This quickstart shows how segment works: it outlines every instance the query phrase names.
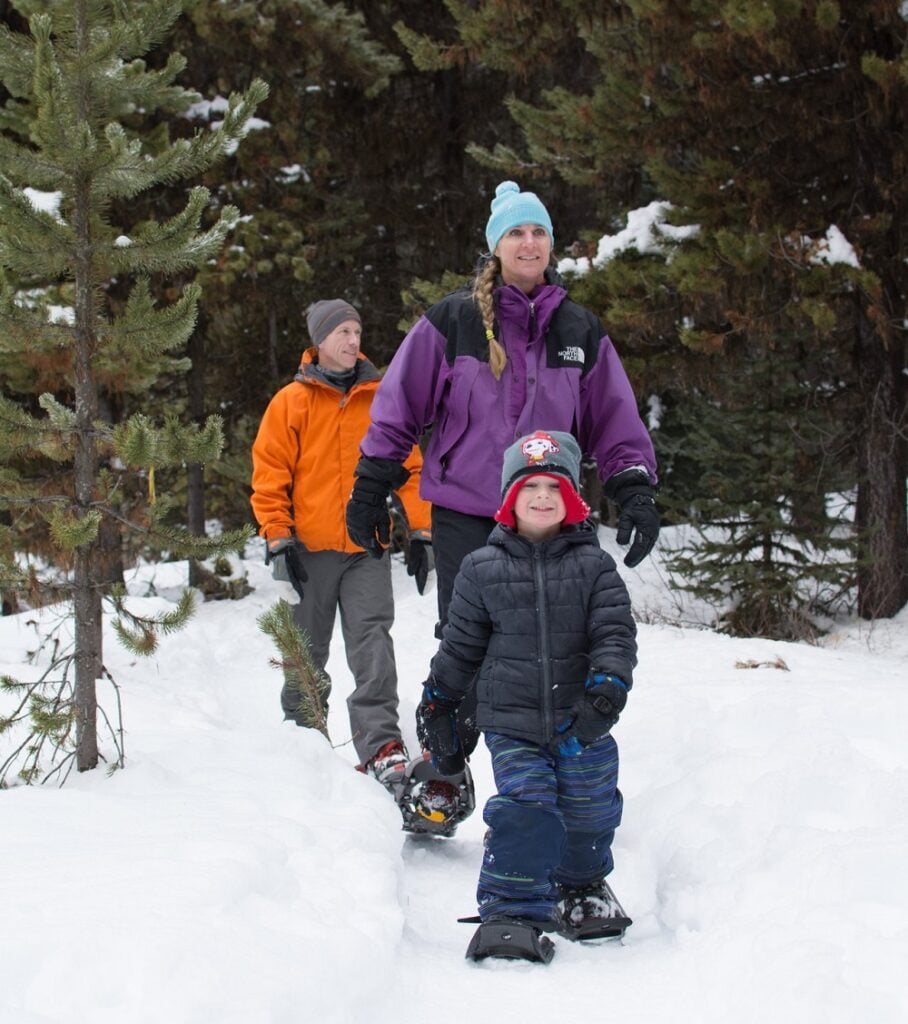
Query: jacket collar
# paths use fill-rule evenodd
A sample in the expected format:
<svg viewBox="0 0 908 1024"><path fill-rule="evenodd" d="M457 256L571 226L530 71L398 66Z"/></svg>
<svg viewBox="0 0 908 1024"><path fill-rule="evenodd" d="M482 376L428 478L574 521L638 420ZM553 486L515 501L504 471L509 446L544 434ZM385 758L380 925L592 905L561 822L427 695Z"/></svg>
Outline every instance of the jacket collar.
<svg viewBox="0 0 908 1024"><path fill-rule="evenodd" d="M317 362L317 350L316 346L311 346L302 354L300 366L293 379L301 383L319 384L323 386L331 387L333 391L342 392L341 388L326 377ZM380 380L381 376L376 367L361 352L355 365L356 375L353 383L347 393L351 392L357 387L363 384Z"/></svg>
<svg viewBox="0 0 908 1024"><path fill-rule="evenodd" d="M489 536L489 544L502 547L513 556L526 558L532 557L534 547L540 547L543 557L558 557L572 547L589 544L600 546L596 529L590 519L581 523L568 526L562 529L558 535L536 546L520 535L512 528L498 523Z"/></svg>

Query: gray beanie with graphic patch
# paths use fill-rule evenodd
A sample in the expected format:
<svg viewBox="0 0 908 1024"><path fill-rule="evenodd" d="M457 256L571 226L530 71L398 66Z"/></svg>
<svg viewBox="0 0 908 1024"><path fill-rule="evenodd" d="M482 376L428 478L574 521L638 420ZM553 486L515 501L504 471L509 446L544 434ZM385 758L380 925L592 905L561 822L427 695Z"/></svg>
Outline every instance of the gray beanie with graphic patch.
<svg viewBox="0 0 908 1024"><path fill-rule="evenodd" d="M518 493L529 478L538 474L547 474L557 479L565 506L564 524L580 523L590 515L590 509L580 494L580 476L581 450L575 438L567 432L538 430L521 438L506 450L503 463L502 480L502 502L494 517L496 521L512 527L516 526L514 508Z"/></svg>
<svg viewBox="0 0 908 1024"><path fill-rule="evenodd" d="M579 491L581 451L575 439L571 434L560 431L544 431L540 430L521 438L505 451L502 475L502 497L519 477L535 473L548 473L567 477L573 488Z"/></svg>

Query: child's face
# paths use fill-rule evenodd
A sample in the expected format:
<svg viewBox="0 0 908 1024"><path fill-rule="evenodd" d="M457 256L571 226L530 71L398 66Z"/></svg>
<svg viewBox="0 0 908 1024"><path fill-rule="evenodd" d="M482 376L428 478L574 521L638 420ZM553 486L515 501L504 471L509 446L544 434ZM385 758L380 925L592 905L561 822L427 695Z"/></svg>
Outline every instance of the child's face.
<svg viewBox="0 0 908 1024"><path fill-rule="evenodd" d="M545 540L558 534L566 514L566 508L562 496L559 482L555 477L545 474L534 474L527 479L518 492L514 506L514 513L519 534L534 542Z"/></svg>

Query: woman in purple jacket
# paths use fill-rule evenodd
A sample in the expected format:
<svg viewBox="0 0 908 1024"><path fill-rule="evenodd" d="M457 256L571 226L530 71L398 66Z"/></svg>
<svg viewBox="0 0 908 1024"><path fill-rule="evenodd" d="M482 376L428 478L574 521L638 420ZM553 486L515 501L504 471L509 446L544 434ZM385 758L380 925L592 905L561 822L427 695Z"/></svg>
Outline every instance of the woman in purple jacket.
<svg viewBox="0 0 908 1024"><path fill-rule="evenodd" d="M497 187L485 233L489 251L471 287L452 293L428 310L411 329L392 360L375 397L346 517L350 538L379 558L391 538L387 496L407 479L404 460L423 432L433 428L424 455L420 494L432 504L432 545L435 556L439 613L438 636L442 635L456 575L465 556L485 544L494 524L504 451L518 438L538 429L572 432L587 456L594 458L607 495L620 506L617 541L623 545L634 539L623 562L633 568L649 553L659 533L659 517L655 505L656 466L652 442L638 412L636 400L616 350L597 317L569 298L552 264L553 230L550 215L538 197L508 180Z"/></svg>

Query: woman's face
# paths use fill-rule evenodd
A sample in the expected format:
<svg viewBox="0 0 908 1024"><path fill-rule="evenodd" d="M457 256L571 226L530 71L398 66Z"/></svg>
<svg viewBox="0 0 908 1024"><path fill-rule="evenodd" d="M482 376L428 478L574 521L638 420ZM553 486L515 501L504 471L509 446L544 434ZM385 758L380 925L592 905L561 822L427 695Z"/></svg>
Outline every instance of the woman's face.
<svg viewBox="0 0 908 1024"><path fill-rule="evenodd" d="M498 243L495 252L500 261L502 278L506 284L513 284L528 293L544 282L544 272L549 263L551 252L551 240L546 229L538 224L524 224L509 229Z"/></svg>

